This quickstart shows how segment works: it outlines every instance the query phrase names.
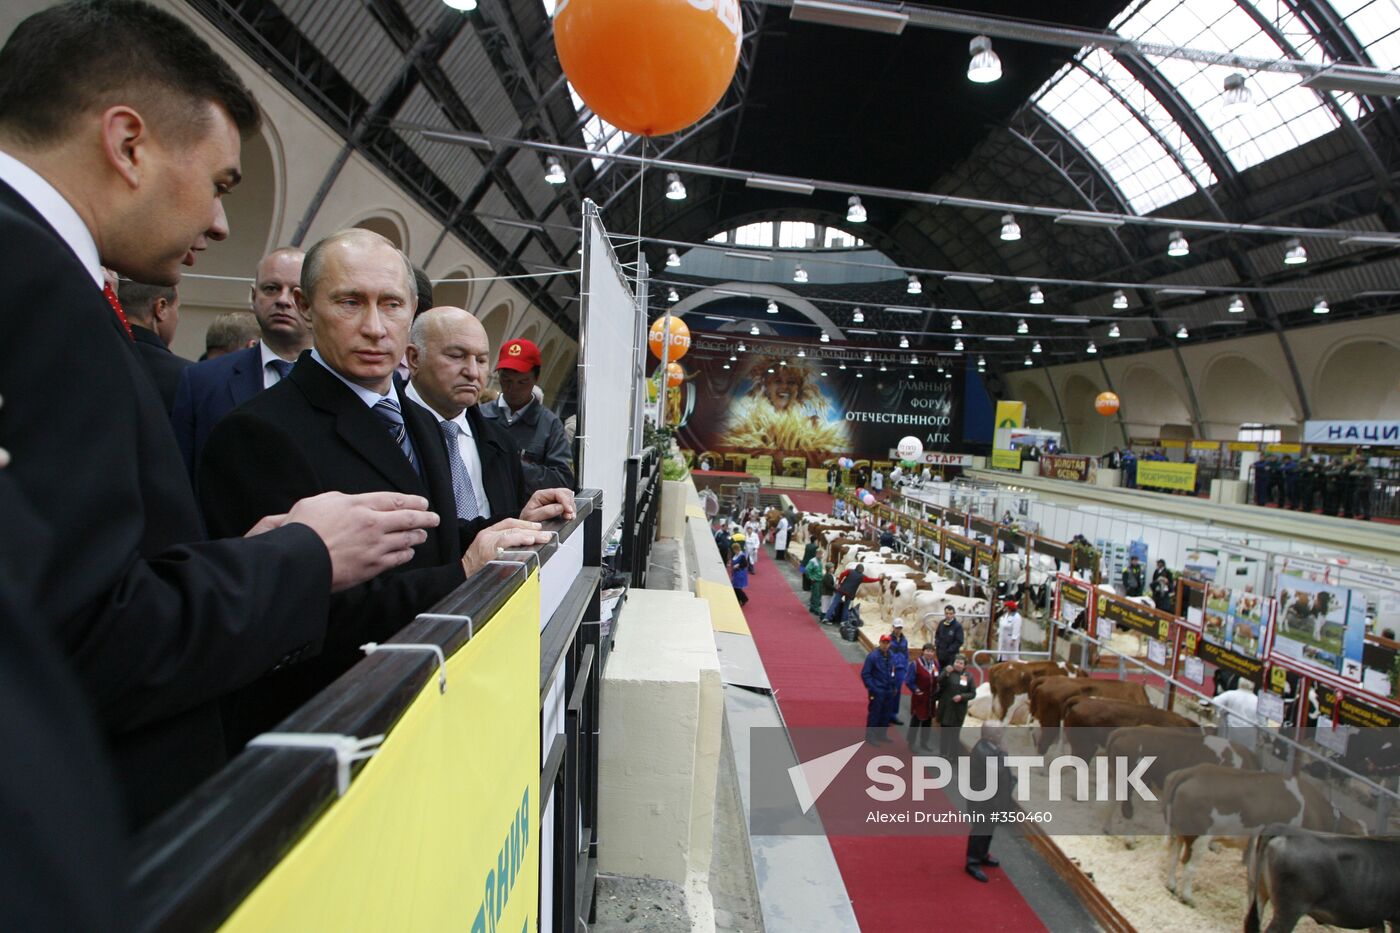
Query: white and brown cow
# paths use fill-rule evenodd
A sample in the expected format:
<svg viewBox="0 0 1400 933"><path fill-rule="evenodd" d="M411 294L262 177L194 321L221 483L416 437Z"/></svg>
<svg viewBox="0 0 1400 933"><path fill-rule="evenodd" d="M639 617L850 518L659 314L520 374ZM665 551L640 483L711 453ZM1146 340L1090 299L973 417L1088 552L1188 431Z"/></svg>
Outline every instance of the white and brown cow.
<svg viewBox="0 0 1400 933"><path fill-rule="evenodd" d="M1104 752L1109 764L1110 778L1115 773L1117 762L1122 761L1130 768L1140 760L1151 759L1151 763L1139 776L1141 782L1161 799L1167 779L1176 772L1202 764L1213 764L1232 769L1257 770L1257 759L1253 751L1241 744L1194 729L1174 729L1151 725L1118 727L1109 733ZM1134 816L1133 801L1130 794L1124 801L1109 803L1105 823L1105 834L1114 833L1114 817L1120 813L1129 820Z"/></svg>
<svg viewBox="0 0 1400 933"><path fill-rule="evenodd" d="M1321 924L1353 929L1382 930L1387 922L1392 930L1400 929L1400 839L1324 834L1286 826L1270 825L1255 836L1248 851L1250 907L1244 925L1245 933L1258 933L1264 910L1272 899L1274 910L1268 933L1290 933L1305 914Z"/></svg>

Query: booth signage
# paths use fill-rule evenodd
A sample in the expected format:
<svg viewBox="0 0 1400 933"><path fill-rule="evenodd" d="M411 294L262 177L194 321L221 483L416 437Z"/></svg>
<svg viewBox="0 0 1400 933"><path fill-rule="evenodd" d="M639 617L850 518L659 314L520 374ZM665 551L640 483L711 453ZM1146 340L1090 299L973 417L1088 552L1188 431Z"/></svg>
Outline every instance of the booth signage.
<svg viewBox="0 0 1400 933"><path fill-rule="evenodd" d="M1304 443L1371 445L1400 445L1400 420L1377 420L1373 421L1351 420L1309 420L1304 423L1303 438Z"/></svg>
<svg viewBox="0 0 1400 933"><path fill-rule="evenodd" d="M1042 455L1040 462L1040 476L1045 477L1078 482L1088 482L1092 477L1094 459L1086 456Z"/></svg>
<svg viewBox="0 0 1400 933"><path fill-rule="evenodd" d="M1256 442L1230 441L1227 445L1229 450L1233 452L1243 452L1258 451L1260 445Z"/></svg>
<svg viewBox="0 0 1400 933"><path fill-rule="evenodd" d="M1024 426L1026 409L1024 401L998 401L996 405L995 420L995 428L1019 428Z"/></svg>
<svg viewBox="0 0 1400 933"><path fill-rule="evenodd" d="M1219 668L1236 673L1254 683L1258 683L1263 670L1263 661L1248 657L1201 638L1197 645L1197 656Z"/></svg>
<svg viewBox="0 0 1400 933"><path fill-rule="evenodd" d="M1163 439L1160 446L1164 449L1185 449L1187 441L1183 439Z"/></svg>
<svg viewBox="0 0 1400 933"><path fill-rule="evenodd" d="M1193 440L1190 446L1193 451L1218 451L1221 445L1219 441Z"/></svg>
<svg viewBox="0 0 1400 933"><path fill-rule="evenodd" d="M993 468L1020 471L1022 455L1020 449L1008 450L993 449L990 462Z"/></svg>
<svg viewBox="0 0 1400 933"><path fill-rule="evenodd" d="M1354 699L1349 696L1343 696L1336 717L1340 724L1365 727L1392 727L1400 726L1400 717L1390 712ZM1332 717L1337 701L1337 691L1322 683L1317 683L1316 688L1319 707L1324 716Z"/></svg>
<svg viewBox="0 0 1400 933"><path fill-rule="evenodd" d="M957 535L951 534L946 534L945 537L947 547L959 555L965 557L973 554L975 545L967 539Z"/></svg>
<svg viewBox="0 0 1400 933"><path fill-rule="evenodd" d="M1136 603L1122 602L1108 596L1100 595L1098 605L1098 618L1106 618L1131 630L1140 632L1158 639L1166 640L1170 635L1170 619L1164 617L1155 610Z"/></svg>
<svg viewBox="0 0 1400 933"><path fill-rule="evenodd" d="M1137 485L1191 492L1195 490L1197 468L1196 464L1140 460L1137 466L1136 479Z"/></svg>
<svg viewBox="0 0 1400 933"><path fill-rule="evenodd" d="M1061 583L1060 592L1062 601L1083 607L1087 606L1087 591L1077 586L1069 584Z"/></svg>
<svg viewBox="0 0 1400 933"><path fill-rule="evenodd" d="M1271 443L1265 445L1265 453L1270 454L1285 455L1291 455L1296 456L1301 454L1301 445L1296 443Z"/></svg>
<svg viewBox="0 0 1400 933"><path fill-rule="evenodd" d="M932 466L949 467L972 467L972 455L961 453L947 453L936 451L926 451L912 459L919 463ZM891 448L888 454L891 458L904 459L899 457L897 449Z"/></svg>

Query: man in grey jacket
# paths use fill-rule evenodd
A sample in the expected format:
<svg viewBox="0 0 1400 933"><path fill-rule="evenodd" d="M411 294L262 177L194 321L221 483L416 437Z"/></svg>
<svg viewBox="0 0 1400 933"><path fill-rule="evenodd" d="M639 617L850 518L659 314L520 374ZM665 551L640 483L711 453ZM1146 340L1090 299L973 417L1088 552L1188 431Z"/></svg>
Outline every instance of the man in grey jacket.
<svg viewBox="0 0 1400 933"><path fill-rule="evenodd" d="M539 379L542 361L538 347L531 340L513 339L502 346L496 367L502 392L494 402L481 405L481 413L504 429L521 451L521 458L527 495L541 489L564 487L572 489L575 485L572 463L572 447L561 420L535 397L534 391Z"/></svg>

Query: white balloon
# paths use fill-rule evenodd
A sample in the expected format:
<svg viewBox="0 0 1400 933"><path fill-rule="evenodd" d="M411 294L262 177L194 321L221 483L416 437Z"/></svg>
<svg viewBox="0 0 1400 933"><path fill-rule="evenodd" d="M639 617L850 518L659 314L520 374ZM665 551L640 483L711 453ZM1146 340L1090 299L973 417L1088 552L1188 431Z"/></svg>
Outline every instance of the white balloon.
<svg viewBox="0 0 1400 933"><path fill-rule="evenodd" d="M916 436L906 436L899 441L896 450L901 460L914 460L920 457L924 453L922 442Z"/></svg>

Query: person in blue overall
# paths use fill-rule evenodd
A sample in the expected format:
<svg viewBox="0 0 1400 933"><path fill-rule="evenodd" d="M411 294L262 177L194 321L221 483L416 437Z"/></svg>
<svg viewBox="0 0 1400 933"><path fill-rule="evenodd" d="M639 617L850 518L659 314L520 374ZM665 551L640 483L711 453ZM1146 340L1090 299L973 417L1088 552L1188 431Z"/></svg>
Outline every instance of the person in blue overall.
<svg viewBox="0 0 1400 933"><path fill-rule="evenodd" d="M1268 457L1262 457L1253 464L1254 490L1256 506L1265 506L1269 500L1269 488L1271 484L1271 464Z"/></svg>
<svg viewBox="0 0 1400 933"><path fill-rule="evenodd" d="M1136 488L1137 456L1131 449L1124 449L1121 455L1121 478L1125 488Z"/></svg>
<svg viewBox="0 0 1400 933"><path fill-rule="evenodd" d="M868 654L862 669L861 677L868 694L867 731L867 742L871 744L883 744L890 741L886 734L888 726L897 711L901 681L897 679L894 657L891 651L891 639L889 635L881 635L878 647Z"/></svg>
<svg viewBox="0 0 1400 933"><path fill-rule="evenodd" d="M745 592L748 582L750 564L743 543L736 541L732 545L732 556L730 561L731 579L731 584L741 608L749 601Z"/></svg>
<svg viewBox="0 0 1400 933"><path fill-rule="evenodd" d="M891 658L894 664L896 676L895 698L890 711L890 724L902 725L903 721L898 718L899 706L902 689L908 675L908 668L910 663L908 642L904 633L902 619L896 618L893 623L893 629L891 635L890 650Z"/></svg>

